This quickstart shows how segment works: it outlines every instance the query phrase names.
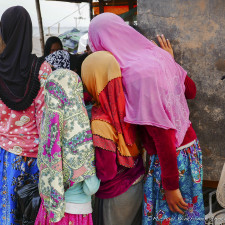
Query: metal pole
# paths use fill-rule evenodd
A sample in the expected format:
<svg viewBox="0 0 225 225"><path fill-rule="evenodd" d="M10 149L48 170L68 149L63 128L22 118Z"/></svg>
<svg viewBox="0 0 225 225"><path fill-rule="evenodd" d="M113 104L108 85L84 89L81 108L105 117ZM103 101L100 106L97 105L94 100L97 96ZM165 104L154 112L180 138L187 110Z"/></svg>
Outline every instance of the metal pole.
<svg viewBox="0 0 225 225"><path fill-rule="evenodd" d="M39 0L35 0L37 13L39 26L40 39L42 54L44 54L44 35L43 28L42 19L40 7L40 3Z"/></svg>
<svg viewBox="0 0 225 225"><path fill-rule="evenodd" d="M104 4L103 0L99 0L99 14L104 13Z"/></svg>
<svg viewBox="0 0 225 225"><path fill-rule="evenodd" d="M129 10L133 9L134 1L135 0L130 0L132 1L128 1ZM130 16L129 19L129 25L133 25L134 21L133 22L133 17Z"/></svg>
<svg viewBox="0 0 225 225"><path fill-rule="evenodd" d="M90 20L92 20L93 16L93 11L92 0L89 0L90 10Z"/></svg>
<svg viewBox="0 0 225 225"><path fill-rule="evenodd" d="M58 23L58 35L60 32L60 23Z"/></svg>

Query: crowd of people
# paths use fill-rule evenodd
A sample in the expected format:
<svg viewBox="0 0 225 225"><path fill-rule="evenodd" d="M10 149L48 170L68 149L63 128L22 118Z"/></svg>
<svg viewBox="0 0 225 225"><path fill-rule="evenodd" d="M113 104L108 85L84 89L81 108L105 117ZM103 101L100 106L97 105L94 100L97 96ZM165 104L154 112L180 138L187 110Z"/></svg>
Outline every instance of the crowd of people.
<svg viewBox="0 0 225 225"><path fill-rule="evenodd" d="M204 207L202 189L202 154L198 139L190 121L187 99L193 99L196 94L196 86L185 70L174 60L172 48L169 41L163 35L158 37L160 47L130 26L120 17L111 13L100 14L91 21L88 32L90 52L79 55L73 55L64 50L61 41L56 37L51 37L46 42L44 56L39 58L32 54L32 23L28 12L21 5L6 9L1 18L0 87L0 225L20 224L16 217L17 205L17 189L31 183L37 183L41 202L34 225L149 225L153 224L198 225L204 224Z"/></svg>

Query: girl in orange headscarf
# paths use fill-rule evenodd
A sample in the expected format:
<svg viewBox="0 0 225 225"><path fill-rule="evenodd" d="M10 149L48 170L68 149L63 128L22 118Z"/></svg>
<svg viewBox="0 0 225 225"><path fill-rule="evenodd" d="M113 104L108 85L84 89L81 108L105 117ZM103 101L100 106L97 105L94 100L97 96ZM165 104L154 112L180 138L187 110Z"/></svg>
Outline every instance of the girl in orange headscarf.
<svg viewBox="0 0 225 225"><path fill-rule="evenodd" d="M125 110L125 98L122 86L122 80L120 67L113 55L108 52L102 51L91 54L84 60L82 67L82 80L88 91L93 97L95 104L92 110L91 127L93 135L93 141L96 153L96 170L98 178L101 180L100 188L96 195L97 198L95 208L96 214L96 224L101 225L121 224L122 225L141 224L141 208L143 191L141 179L144 172L143 162L136 144L135 126L124 122Z"/></svg>

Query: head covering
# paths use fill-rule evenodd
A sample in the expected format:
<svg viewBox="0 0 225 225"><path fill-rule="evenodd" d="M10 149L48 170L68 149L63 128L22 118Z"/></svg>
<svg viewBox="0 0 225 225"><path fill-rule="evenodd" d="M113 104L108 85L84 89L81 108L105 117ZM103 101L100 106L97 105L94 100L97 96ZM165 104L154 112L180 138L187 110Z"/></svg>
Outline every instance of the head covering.
<svg viewBox="0 0 225 225"><path fill-rule="evenodd" d="M51 48L54 43L58 43L60 45L60 49L58 50L62 50L63 48L61 40L57 37L56 36L52 36L48 38L45 44L44 53L44 57L48 56L51 52Z"/></svg>
<svg viewBox="0 0 225 225"><path fill-rule="evenodd" d="M166 129L176 129L176 146L179 146L182 142L187 130L190 125L189 116L189 111L184 93L185 88L184 83L186 73L174 60L169 53L163 50L154 44L138 32L128 25L118 16L112 13L104 13L95 17L91 22L89 29L89 44L92 51L109 51L115 56L120 66L123 79L123 84L126 100L126 115L124 120L129 123L144 125L150 125L160 127Z"/></svg>
<svg viewBox="0 0 225 225"><path fill-rule="evenodd" d="M8 9L4 12L1 18L1 32L2 38L6 46L3 51L0 55L0 97L3 102L10 108L18 111L23 110L27 108L32 104L33 100L37 95L40 88L40 82L39 84L38 74L40 66L43 60L38 60L36 56L31 54L32 50L32 25L30 17L28 13L24 8L20 6L16 6Z"/></svg>
<svg viewBox="0 0 225 225"><path fill-rule="evenodd" d="M45 88L45 100L46 106L44 110L43 118L41 126L41 132L39 149L38 154L38 166L40 171L39 182L39 189L40 195L51 218L52 222L59 222L64 215L65 209L65 202L64 195L66 190L75 183L78 183L96 174L94 163L94 150L90 125L86 110L83 101L83 92L82 83L78 75L69 70L59 69L50 74L46 81Z"/></svg>
<svg viewBox="0 0 225 225"><path fill-rule="evenodd" d="M0 55L2 53L5 47L5 44L3 40L2 41L1 33L0 35Z"/></svg>
<svg viewBox="0 0 225 225"><path fill-rule="evenodd" d="M46 57L45 58L45 59L52 68L53 71L57 69L61 69L59 68L66 69L70 69L70 55L67 51L63 50L59 50L57 51L56 51Z"/></svg>
<svg viewBox="0 0 225 225"><path fill-rule="evenodd" d="M92 54L85 59L82 65L82 80L88 91L93 97L96 103L92 110L91 128L92 128L94 146L114 152L117 154L117 159L119 164L126 167L134 167L136 159L139 153L138 149L135 143L136 139L135 136L135 127L123 121L125 114L125 98L122 86L120 67L114 56L108 52L101 51Z"/></svg>
<svg viewBox="0 0 225 225"><path fill-rule="evenodd" d="M76 72L80 77L81 75L81 66L83 62L88 55L88 53L84 52L86 53L80 54L74 54L72 55L71 53L70 58L70 68L71 70Z"/></svg>

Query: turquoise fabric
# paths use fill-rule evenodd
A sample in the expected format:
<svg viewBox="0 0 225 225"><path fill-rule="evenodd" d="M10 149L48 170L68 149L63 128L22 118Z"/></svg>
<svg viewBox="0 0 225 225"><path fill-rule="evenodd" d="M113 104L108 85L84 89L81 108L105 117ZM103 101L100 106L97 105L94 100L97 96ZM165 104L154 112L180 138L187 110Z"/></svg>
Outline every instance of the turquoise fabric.
<svg viewBox="0 0 225 225"><path fill-rule="evenodd" d="M100 180L95 176L93 176L87 179L82 182L75 184L71 187L65 192L65 201L67 202L80 204L90 202L91 200L91 195L95 194L99 188L100 184Z"/></svg>

